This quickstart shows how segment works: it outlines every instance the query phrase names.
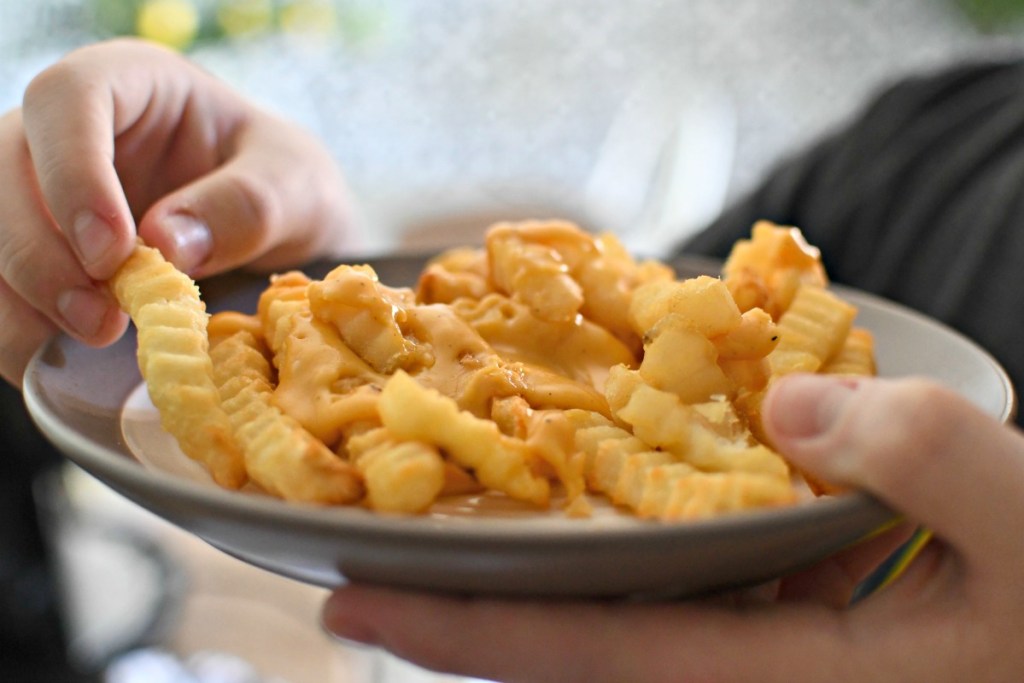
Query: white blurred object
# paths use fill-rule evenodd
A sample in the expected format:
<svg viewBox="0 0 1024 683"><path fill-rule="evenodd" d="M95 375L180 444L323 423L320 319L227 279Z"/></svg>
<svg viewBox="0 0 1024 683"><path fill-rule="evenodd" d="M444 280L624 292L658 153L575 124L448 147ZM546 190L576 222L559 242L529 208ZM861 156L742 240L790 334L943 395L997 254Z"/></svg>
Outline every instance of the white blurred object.
<svg viewBox="0 0 1024 683"><path fill-rule="evenodd" d="M735 114L724 94L708 86L694 82L668 83L662 78L651 76L641 81L623 103L607 134L585 190L585 202L604 224L601 228L615 231L633 253L648 256L664 256L674 244L697 231L718 215L722 208L727 194L736 138Z"/></svg>
<svg viewBox="0 0 1024 683"><path fill-rule="evenodd" d="M565 117L578 117L577 126L592 126L606 115L611 123L595 136L596 144L585 153L593 159L578 175L565 168L560 178L549 159L545 168L531 167L530 144L537 130L502 131L503 142L494 144L510 156L507 169L475 175L470 167L460 176L432 184L412 177L390 184L375 184L358 192L362 227L370 252L431 250L453 245L479 243L488 224L502 220L564 218L596 231L610 231L618 235L634 254L665 257L673 246L705 225L720 213L728 194L736 142L736 116L725 92L677 73L646 76L626 94L612 113L578 112L571 110ZM573 126L572 119L546 122L557 133ZM437 152L471 157L474 152L458 147ZM559 153L573 158L569 144ZM523 145L515 145L516 134L523 137Z"/></svg>

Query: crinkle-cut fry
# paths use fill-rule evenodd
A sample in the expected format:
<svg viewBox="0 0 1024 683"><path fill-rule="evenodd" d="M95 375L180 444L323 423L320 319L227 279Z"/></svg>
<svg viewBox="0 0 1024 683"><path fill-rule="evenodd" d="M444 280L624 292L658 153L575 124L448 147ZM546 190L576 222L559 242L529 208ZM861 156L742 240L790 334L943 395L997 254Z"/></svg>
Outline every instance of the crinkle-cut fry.
<svg viewBox="0 0 1024 683"><path fill-rule="evenodd" d="M556 244L562 239L577 239L578 228L571 224L558 221L548 222L527 222L521 223L500 223L491 227L486 237L489 271L494 288L526 304L541 319L556 321L573 321L585 301L579 283L571 276L570 267Z"/></svg>
<svg viewBox="0 0 1024 683"><path fill-rule="evenodd" d="M445 458L444 462L444 484L438 497L466 495L485 492L486 488L466 469Z"/></svg>
<svg viewBox="0 0 1024 683"><path fill-rule="evenodd" d="M707 473L698 470L691 464L681 461L672 453L652 448L626 430L596 416L588 417L578 414L569 417L582 425L577 432L577 447L588 455L587 479L591 489L606 494L613 503L632 509L641 517L668 520L692 519L757 507L786 504L795 500L795 492L788 478L775 475L736 471Z"/></svg>
<svg viewBox="0 0 1024 683"><path fill-rule="evenodd" d="M420 383L456 400L460 408L480 417L487 417L493 397L516 394L524 388L524 382L479 334L455 313L449 305L417 305L408 310L408 333L427 349L433 358L431 365L417 373L417 379Z"/></svg>
<svg viewBox="0 0 1024 683"><path fill-rule="evenodd" d="M549 504L550 482L532 473L529 463L535 457L527 443L502 435L494 423L460 410L454 400L420 384L404 371L399 371L390 377L382 392L378 406L383 424L397 439L421 441L437 446L456 463L471 470L483 485L505 493L513 498L544 507Z"/></svg>
<svg viewBox="0 0 1024 683"><path fill-rule="evenodd" d="M291 272L271 278L270 284L260 296L256 314L262 324L263 336L272 353L272 362L278 373L274 399L277 406L331 448L336 446L347 429L354 423L369 420L378 423L375 406L376 396L385 379L345 344L336 328L313 317L307 293L311 280L301 273Z"/></svg>
<svg viewBox="0 0 1024 683"><path fill-rule="evenodd" d="M743 312L739 325L726 333L709 338L717 349L719 359L726 361L749 360L759 360L768 355L778 343L779 335L776 323L767 312L759 308L752 308Z"/></svg>
<svg viewBox="0 0 1024 683"><path fill-rule="evenodd" d="M353 423L377 420L376 402L386 377L377 373L346 345L334 327L314 318L308 310L296 310L276 327L283 337L274 359L279 372L274 394L275 403L299 422L306 429L330 447L334 447Z"/></svg>
<svg viewBox="0 0 1024 683"><path fill-rule="evenodd" d="M455 399L459 407L479 417L488 417L492 400L497 397L521 395L536 409L581 407L608 411L603 394L588 382L575 380L537 365L506 360L448 305L421 305L409 309L408 331L433 355L434 363L416 374L418 382Z"/></svg>
<svg viewBox="0 0 1024 683"><path fill-rule="evenodd" d="M650 449L633 453L624 453L614 448L614 442L601 444L595 464L598 470L606 469L610 470L614 469L618 474L610 488L606 491L613 503L631 508L636 510L644 499L648 475L652 469L673 464L695 471L692 466L680 463L671 453Z"/></svg>
<svg viewBox="0 0 1024 683"><path fill-rule="evenodd" d="M461 299L452 303L450 307L504 358L545 367L569 378L585 382L598 387L602 385L608 367L618 364L635 365L636 359L631 349L605 328L589 320L557 321L544 320L536 316L528 306L501 294L491 293L480 299Z"/></svg>
<svg viewBox="0 0 1024 683"><path fill-rule="evenodd" d="M526 399L518 395L495 397L491 402L490 419L495 423L503 434L519 439L527 438L533 411Z"/></svg>
<svg viewBox="0 0 1024 683"><path fill-rule="evenodd" d="M681 464L652 467L646 471L642 495L635 508L639 517L656 518L666 522L707 518L759 508L788 505L796 502L797 494L789 481L757 473L739 472L700 472Z"/></svg>
<svg viewBox="0 0 1024 683"><path fill-rule="evenodd" d="M257 307L257 316L263 325L263 336L273 354L277 354L291 329L290 320L294 313L308 309L307 289L311 279L303 273L296 271L290 271L285 273L271 276L268 287L260 294Z"/></svg>
<svg viewBox="0 0 1024 683"><path fill-rule="evenodd" d="M388 287L379 282L376 272L369 266L341 265L332 270L323 280L311 282L307 292L311 311L316 318L332 325L337 329L345 343L378 372L388 375L398 369L410 371L431 365L434 361L425 347L406 337L403 327L408 315L408 309L415 305L415 296L411 289Z"/></svg>
<svg viewBox="0 0 1024 683"><path fill-rule="evenodd" d="M638 334L644 335L670 313L685 320L690 327L707 337L713 337L729 333L742 323L741 312L725 283L717 278L703 275L682 280L659 280L642 285L634 292L629 311L630 322Z"/></svg>
<svg viewBox="0 0 1024 683"><path fill-rule="evenodd" d="M419 303L451 303L461 298L481 299L493 291L488 275L487 254L483 248L462 247L448 250L428 262L417 281L416 298Z"/></svg>
<svg viewBox="0 0 1024 683"><path fill-rule="evenodd" d="M386 512L412 514L423 512L434 502L444 489L446 481L445 462L436 446L418 441L405 441L397 439L385 428L377 428L349 439L347 447L356 468L363 476L366 489L365 503L370 509Z"/></svg>
<svg viewBox="0 0 1024 683"><path fill-rule="evenodd" d="M822 366L820 372L824 374L841 375L870 376L877 374L874 346L874 338L871 332L862 328L852 328L839 351Z"/></svg>
<svg viewBox="0 0 1024 683"><path fill-rule="evenodd" d="M569 505L585 492L583 465L584 456L576 447L577 424L567 416L567 410L555 409L535 410L523 396L508 396L494 399L492 403L491 418L503 434L526 441L533 449L536 456L534 470L543 467L550 471L550 478L558 479L564 487Z"/></svg>
<svg viewBox="0 0 1024 683"><path fill-rule="evenodd" d="M514 363L504 363L507 370L520 379L522 386L521 393L533 407L540 409L564 409L577 408L605 412L609 412L603 393L588 383L571 379L542 367L528 364Z"/></svg>
<svg viewBox="0 0 1024 683"><path fill-rule="evenodd" d="M215 344L229 337L242 330L246 331L266 347L262 322L258 316L250 315L235 311L222 311L209 316L207 331L209 342L211 347Z"/></svg>
<svg viewBox="0 0 1024 683"><path fill-rule="evenodd" d="M635 353L639 353L642 335L634 330L629 318L629 310L636 290L645 284L657 281L672 281L676 274L670 266L655 260L636 261L614 234L604 233L591 237L580 231L595 247L597 253L583 252L586 257L573 259L570 264L571 274L582 288L584 301L580 311L585 318L605 328Z"/></svg>
<svg viewBox="0 0 1024 683"><path fill-rule="evenodd" d="M590 490L608 494L614 490L618 481L625 456L650 450L650 446L631 434L628 430L614 423L598 413L576 410L567 412L567 418L575 427L575 447L583 455L582 468L586 484Z"/></svg>
<svg viewBox="0 0 1024 683"><path fill-rule="evenodd" d="M767 220L757 220L752 227L750 238L737 240L723 266L723 273L727 276L736 269L753 268L761 272L773 272L789 270L796 270L805 274L804 281L823 286L828 282L822 265L820 250L807 242L801 230L797 227L780 225Z"/></svg>
<svg viewBox="0 0 1024 683"><path fill-rule="evenodd" d="M110 281L110 288L120 305L134 321L138 331L138 364L154 405L158 409L163 428L174 437L185 454L204 465L218 484L233 489L241 487L247 480L242 454L234 438L228 417L222 407L212 375L212 368L208 350L207 326L208 316L195 283L163 258L158 251L139 242L130 256Z"/></svg>
<svg viewBox="0 0 1024 683"><path fill-rule="evenodd" d="M746 360L737 360L719 359L719 366L735 389L733 400L734 404L743 403L750 394L763 390L767 386L770 376L770 370L766 359Z"/></svg>
<svg viewBox="0 0 1024 683"><path fill-rule="evenodd" d="M743 311L753 305L763 308L777 320L788 307L798 287L804 283L824 288L829 282L821 261L820 250L808 244L800 230L791 226L781 226L763 220L755 223L749 239L736 241L721 270L725 281Z"/></svg>
<svg viewBox="0 0 1024 683"><path fill-rule="evenodd" d="M716 426L707 420L707 414L681 401L675 394L659 390L646 384L639 384L626 403L617 413L617 417L631 425L633 434L652 447L672 452L678 459L704 471L749 471L789 479L789 468L783 458L769 448L745 439L727 438L723 425Z"/></svg>
<svg viewBox="0 0 1024 683"><path fill-rule="evenodd" d="M645 337L644 356L638 371L645 382L660 389L674 393L685 403L705 402L715 395L725 396L734 394L734 386L719 365L717 348L704 333L690 326L689 321L675 313L668 313L650 329Z"/></svg>
<svg viewBox="0 0 1024 683"><path fill-rule="evenodd" d="M767 357L772 376L776 376L796 372L817 372L834 355L839 351L848 335L857 312L855 307L845 302L829 290L813 285L803 285L798 290L789 308L778 321L779 342Z"/></svg>
<svg viewBox="0 0 1024 683"><path fill-rule="evenodd" d="M588 489L608 494L614 490L624 463L624 456L635 453L647 452L651 450L650 446L620 427L612 426L589 428L586 434L580 435L584 440L580 447L585 448L584 473Z"/></svg>
<svg viewBox="0 0 1024 683"><path fill-rule="evenodd" d="M613 416L626 405L635 391L642 385L647 384L639 372L622 365L610 367L604 389L607 402Z"/></svg>
<svg viewBox="0 0 1024 683"><path fill-rule="evenodd" d="M576 451L574 429L562 410L547 410L535 411L531 410L527 430L526 441L536 455L537 459L550 467L564 488L567 507L572 507L578 499L585 494L586 488L583 469L584 457Z"/></svg>
<svg viewBox="0 0 1024 683"><path fill-rule="evenodd" d="M348 504L359 500L363 494L362 478L351 465L339 457L308 432L294 419L279 410L273 402L272 370L263 343L247 330L239 331L215 344L211 350L215 377L224 407L230 418L236 438L243 447L246 469L252 480L268 492L285 500L323 504Z"/></svg>

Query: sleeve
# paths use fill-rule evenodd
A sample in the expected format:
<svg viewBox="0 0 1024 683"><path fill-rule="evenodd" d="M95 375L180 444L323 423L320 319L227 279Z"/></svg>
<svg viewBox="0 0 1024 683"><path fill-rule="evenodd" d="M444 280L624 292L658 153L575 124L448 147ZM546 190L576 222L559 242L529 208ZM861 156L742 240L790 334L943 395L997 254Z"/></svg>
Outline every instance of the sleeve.
<svg viewBox="0 0 1024 683"><path fill-rule="evenodd" d="M781 162L758 188L732 206L682 248L685 252L724 258L735 239L748 235L754 221L762 218L800 227L810 242L820 247L832 280L873 292L931 315L975 339L1002 362L1018 387L1024 379L1024 218L1024 59L1011 61L969 63L899 81L880 93L854 120L805 151Z"/></svg>

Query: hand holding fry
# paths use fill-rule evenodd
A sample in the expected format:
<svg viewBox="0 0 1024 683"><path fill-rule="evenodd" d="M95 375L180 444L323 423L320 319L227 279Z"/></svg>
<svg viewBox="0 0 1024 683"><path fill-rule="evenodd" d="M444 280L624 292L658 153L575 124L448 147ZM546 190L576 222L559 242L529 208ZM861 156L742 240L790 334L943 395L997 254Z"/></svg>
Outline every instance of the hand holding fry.
<svg viewBox="0 0 1024 683"><path fill-rule="evenodd" d="M103 284L129 258L138 235L191 276L200 277L244 265L275 269L345 245L348 238L349 208L340 171L322 147L305 132L262 111L210 75L174 52L140 41L116 40L76 50L37 76L26 89L23 106L0 117L0 160L6 170L0 203L0 376L17 387L29 358L44 340L60 329L91 345L107 345L123 334L127 320Z"/></svg>

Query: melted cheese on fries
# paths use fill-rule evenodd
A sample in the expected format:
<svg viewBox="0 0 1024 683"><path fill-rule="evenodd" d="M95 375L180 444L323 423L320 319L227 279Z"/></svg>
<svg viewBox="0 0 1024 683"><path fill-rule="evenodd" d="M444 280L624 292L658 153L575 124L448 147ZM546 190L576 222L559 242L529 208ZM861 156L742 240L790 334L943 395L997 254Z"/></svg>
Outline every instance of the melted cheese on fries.
<svg viewBox="0 0 1024 683"><path fill-rule="evenodd" d="M696 519L752 508L793 504L801 478L771 446L760 427L760 404L772 380L792 371L874 374L873 340L867 331L854 327L855 309L831 292L819 256L796 229L759 221L748 240L739 241L719 277L678 278L666 263L634 260L612 235L593 235L565 221L529 221L493 225L482 248L455 248L429 261L413 289L383 284L370 266L340 265L319 281L295 271L272 276L254 312L222 312L208 319L195 286L145 246L112 282L113 291L139 327L140 364L168 431L225 486L238 487L247 477L272 495L304 503L361 505L387 513L422 513L450 494L491 492L536 508L548 506L556 489L568 515L588 516L592 497L600 496L638 517L666 520ZM186 397L166 386L183 378L205 390L207 410L186 410ZM138 277L142 261L169 277L172 297ZM174 342L183 326L199 337L185 349ZM153 369L153 357L172 359L170 370ZM831 491L826 482L809 481L816 493ZM221 435L196 444L196 433Z"/></svg>

